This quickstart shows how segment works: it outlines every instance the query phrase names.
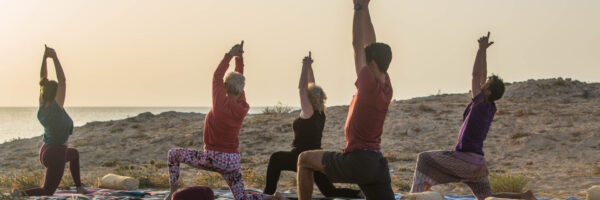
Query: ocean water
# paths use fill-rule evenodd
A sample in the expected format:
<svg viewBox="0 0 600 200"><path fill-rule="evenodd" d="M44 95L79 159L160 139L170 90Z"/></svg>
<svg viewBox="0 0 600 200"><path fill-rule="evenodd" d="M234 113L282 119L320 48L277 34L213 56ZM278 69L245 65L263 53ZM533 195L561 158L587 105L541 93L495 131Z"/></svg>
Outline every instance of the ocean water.
<svg viewBox="0 0 600 200"><path fill-rule="evenodd" d="M159 114L163 112L171 111L192 113L207 113L211 107L67 107L66 110L73 120L75 126L82 126L89 122L98 121L104 121L124 119L130 117L136 116L141 113L148 112L155 114ZM39 136L43 133L43 128L37 120L37 107L0 107L0 143L17 138L29 138ZM251 114L261 113L264 107L252 107L249 112Z"/></svg>

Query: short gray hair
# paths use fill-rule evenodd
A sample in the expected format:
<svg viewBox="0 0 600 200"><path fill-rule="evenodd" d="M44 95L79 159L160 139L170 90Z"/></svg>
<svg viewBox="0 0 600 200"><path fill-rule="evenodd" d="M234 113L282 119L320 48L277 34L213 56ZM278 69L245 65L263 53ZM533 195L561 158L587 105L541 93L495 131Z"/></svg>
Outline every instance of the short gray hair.
<svg viewBox="0 0 600 200"><path fill-rule="evenodd" d="M242 93L245 85L245 78L242 73L235 72L231 72L226 75L225 80L225 84L229 85L228 86L228 91L226 92L234 95L237 95Z"/></svg>

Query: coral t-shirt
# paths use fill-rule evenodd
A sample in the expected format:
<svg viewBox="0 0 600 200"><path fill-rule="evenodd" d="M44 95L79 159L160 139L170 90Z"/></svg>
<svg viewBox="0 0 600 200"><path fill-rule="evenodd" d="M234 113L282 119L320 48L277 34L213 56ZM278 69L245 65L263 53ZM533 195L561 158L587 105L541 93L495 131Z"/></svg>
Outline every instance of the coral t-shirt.
<svg viewBox="0 0 600 200"><path fill-rule="evenodd" d="M232 55L226 54L216 70L213 77L213 89L212 93L213 97L213 104L205 119L204 128L204 137L205 149L227 153L239 153L238 148L239 143L238 136L240 130L244 119L249 109L249 105L246 101L245 92L241 93L237 100L227 97L223 79L226 71L227 71ZM236 58L236 69L235 71L243 74L243 67L244 67L242 58Z"/></svg>
<svg viewBox="0 0 600 200"><path fill-rule="evenodd" d="M386 75L384 84L377 80L369 68L365 66L360 72L355 83L357 90L349 107L345 128L346 147L343 153L348 153L361 148L375 149L380 150L381 135L383 130L383 126L390 102L391 102L393 91L388 73Z"/></svg>

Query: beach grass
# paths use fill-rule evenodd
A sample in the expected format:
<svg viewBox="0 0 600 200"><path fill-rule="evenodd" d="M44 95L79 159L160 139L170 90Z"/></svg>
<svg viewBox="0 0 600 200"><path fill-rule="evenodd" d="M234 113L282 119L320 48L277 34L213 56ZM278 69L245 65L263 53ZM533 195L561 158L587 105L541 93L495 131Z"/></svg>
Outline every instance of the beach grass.
<svg viewBox="0 0 600 200"><path fill-rule="evenodd" d="M592 170L591 171L592 175L600 175L600 166L593 166Z"/></svg>
<svg viewBox="0 0 600 200"><path fill-rule="evenodd" d="M200 170L192 180L192 184L197 185L207 186L211 188L222 188L227 186L226 182L225 181L219 173L202 170Z"/></svg>
<svg viewBox="0 0 600 200"><path fill-rule="evenodd" d="M158 168L156 163L149 162L145 164L129 165L119 165L115 167L112 173L123 176L128 176L139 180L139 188L170 188L168 171L162 170L159 166Z"/></svg>
<svg viewBox="0 0 600 200"><path fill-rule="evenodd" d="M10 194L11 193L7 194L0 193L0 200L24 200L29 198L20 195Z"/></svg>
<svg viewBox="0 0 600 200"><path fill-rule="evenodd" d="M291 112L293 109L292 107L284 105L280 102L279 101L276 105L264 108L262 114L271 114L269 115L276 114L283 114Z"/></svg>
<svg viewBox="0 0 600 200"><path fill-rule="evenodd" d="M489 175L490 182L492 191L497 193L504 192L508 192L519 193L525 191L526 187L529 185L530 179L523 175L519 174L505 173L500 174L493 174Z"/></svg>
<svg viewBox="0 0 600 200"><path fill-rule="evenodd" d="M36 187L40 187L43 181L44 174L43 174L42 170L38 170L31 169L29 170L19 170L11 173L5 174L0 176L0 188L9 188L10 190L17 189L21 190Z"/></svg>

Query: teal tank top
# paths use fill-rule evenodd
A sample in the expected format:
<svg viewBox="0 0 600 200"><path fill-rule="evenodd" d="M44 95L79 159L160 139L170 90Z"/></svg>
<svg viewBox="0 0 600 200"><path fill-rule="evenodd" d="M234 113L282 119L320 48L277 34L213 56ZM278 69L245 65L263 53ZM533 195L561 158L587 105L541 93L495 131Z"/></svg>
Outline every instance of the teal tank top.
<svg viewBox="0 0 600 200"><path fill-rule="evenodd" d="M73 128L73 121L63 108L62 108L53 100L46 107L40 106L37 114L37 118L44 128L43 141L46 144L65 144L67 141L70 134L72 134Z"/></svg>

